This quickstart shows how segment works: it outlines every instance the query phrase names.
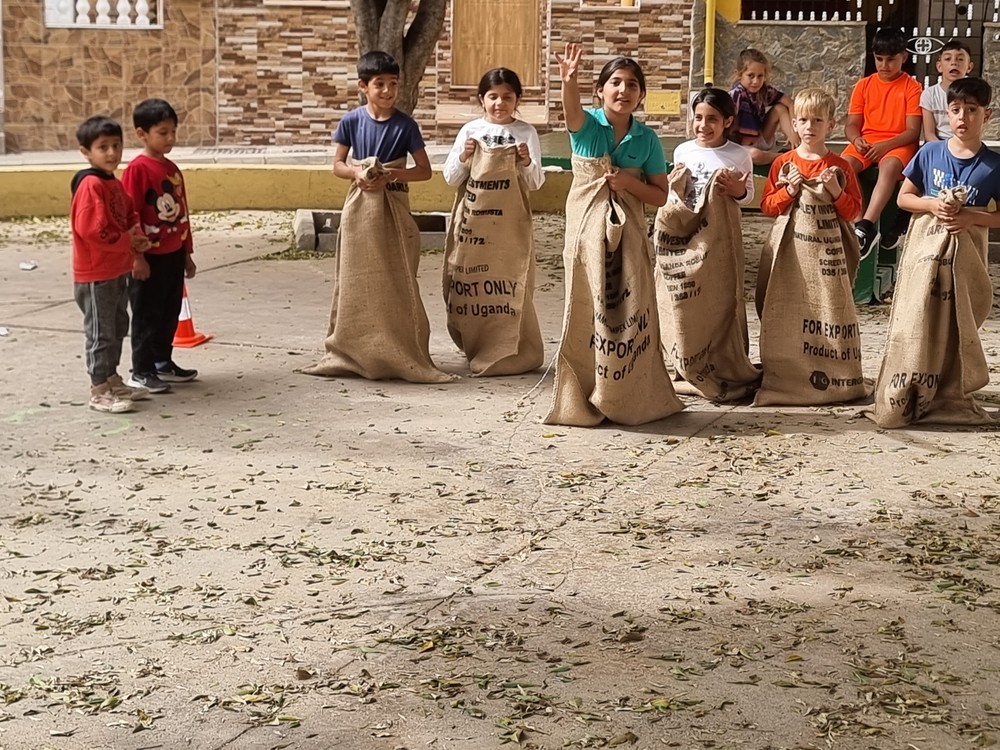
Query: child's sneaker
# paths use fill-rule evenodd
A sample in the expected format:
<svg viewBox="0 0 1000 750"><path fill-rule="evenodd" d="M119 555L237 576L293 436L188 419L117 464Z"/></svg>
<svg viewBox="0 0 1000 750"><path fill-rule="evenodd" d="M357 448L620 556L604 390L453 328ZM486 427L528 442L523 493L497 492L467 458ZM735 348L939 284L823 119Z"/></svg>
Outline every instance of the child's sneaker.
<svg viewBox="0 0 1000 750"><path fill-rule="evenodd" d="M156 365L156 375L161 381L168 382L188 382L194 380L198 375L197 369L188 369L182 368L172 361Z"/></svg>
<svg viewBox="0 0 1000 750"><path fill-rule="evenodd" d="M866 257L876 245L880 237L879 233L873 222L863 219L855 224L855 231L860 247L860 256L862 259Z"/></svg>
<svg viewBox="0 0 1000 750"><path fill-rule="evenodd" d="M132 401L147 400L150 396L150 391L143 387L132 387L125 384L120 376L116 374L110 377L107 382L114 394L120 398Z"/></svg>
<svg viewBox="0 0 1000 750"><path fill-rule="evenodd" d="M150 393L164 393L168 392L172 389L169 384L159 379L156 374L150 373L141 373L133 372L127 384L129 386L135 388L141 388L146 390Z"/></svg>
<svg viewBox="0 0 1000 750"><path fill-rule="evenodd" d="M89 403L90 408L97 411L109 413L122 413L132 411L134 407L131 400L120 397L114 393L108 382L91 387L91 395Z"/></svg>

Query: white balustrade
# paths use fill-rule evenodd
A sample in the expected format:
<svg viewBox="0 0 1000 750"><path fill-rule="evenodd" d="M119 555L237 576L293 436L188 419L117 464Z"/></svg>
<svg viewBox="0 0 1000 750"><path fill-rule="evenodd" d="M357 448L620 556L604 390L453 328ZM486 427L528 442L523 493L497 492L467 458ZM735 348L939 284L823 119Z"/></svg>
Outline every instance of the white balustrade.
<svg viewBox="0 0 1000 750"><path fill-rule="evenodd" d="M162 6L163 0L156 0L151 4L150 0L44 0L44 11L46 26L54 28L79 27L102 27L119 28L124 27L161 28ZM115 5L112 16L112 1Z"/></svg>

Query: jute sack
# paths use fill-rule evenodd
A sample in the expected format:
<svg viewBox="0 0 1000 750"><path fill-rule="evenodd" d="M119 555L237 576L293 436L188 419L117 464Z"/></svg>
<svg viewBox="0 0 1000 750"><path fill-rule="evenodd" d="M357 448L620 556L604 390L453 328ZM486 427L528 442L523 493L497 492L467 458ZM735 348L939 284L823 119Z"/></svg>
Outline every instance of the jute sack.
<svg viewBox="0 0 1000 750"><path fill-rule="evenodd" d="M867 396L870 390L863 377L859 323L853 296L853 283L859 263L859 246L851 224L838 216L829 192L819 179L804 180L794 203L778 217L762 252L756 297L758 314L761 320L760 349L763 377L754 405L816 405L847 402ZM785 164L778 179L783 185L789 164ZM838 171L840 186L846 185L846 176Z"/></svg>
<svg viewBox="0 0 1000 750"><path fill-rule="evenodd" d="M883 362L876 384L873 418L880 427L894 428L916 423L962 424L971 425L995 424L995 420L975 400L972 394L989 383L989 371L978 331L989 314L992 304L992 289L987 262L987 229L977 226L951 235L937 218L929 213L916 214L903 247ZM939 197L949 204L965 204L964 188L942 190Z"/></svg>
<svg viewBox="0 0 1000 750"><path fill-rule="evenodd" d="M393 183L377 191L362 191L353 183L344 204L336 254L336 272L325 356L316 365L303 369L305 373L322 376L358 375L370 379L399 379L420 383L440 383L452 380L453 376L438 370L429 356L429 324L421 299L416 277L420 256L419 231L409 209L408 186L404 183ZM371 180L382 172L383 166L373 158L361 162ZM386 166L405 166L403 159Z"/></svg>
<svg viewBox="0 0 1000 750"><path fill-rule="evenodd" d="M531 212L527 186L519 168L516 146L489 148L478 146L470 161L470 175L456 195L447 241L443 277L443 290L449 334L467 358L473 375L520 374L537 368L543 363L543 341L533 301L535 266Z"/></svg>
<svg viewBox="0 0 1000 750"><path fill-rule="evenodd" d="M760 380L760 371L749 361L746 307L744 299L744 257L739 207L735 200L715 190L718 171L713 175L693 209L684 202L691 176L685 167L671 173L668 183L669 200L657 213L654 232L656 292L662 343L667 365L683 383L677 386L679 392L689 392L719 402L743 399L753 392Z"/></svg>
<svg viewBox="0 0 1000 750"><path fill-rule="evenodd" d="M556 361L553 401L544 423L593 427L605 419L621 424L636 425L658 420L680 411L684 406L676 397L659 348L659 334L649 246L641 200L627 193L612 194L603 175L612 169L609 158L586 158L573 155L573 182L567 199L564 262L566 278L564 324Z"/></svg>

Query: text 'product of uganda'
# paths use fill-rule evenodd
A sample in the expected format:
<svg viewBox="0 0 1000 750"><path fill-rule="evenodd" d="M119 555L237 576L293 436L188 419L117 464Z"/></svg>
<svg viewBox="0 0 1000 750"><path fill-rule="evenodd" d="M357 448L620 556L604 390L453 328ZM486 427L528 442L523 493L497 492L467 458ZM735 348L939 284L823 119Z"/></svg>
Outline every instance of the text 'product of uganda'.
<svg viewBox="0 0 1000 750"><path fill-rule="evenodd" d="M449 334L464 353L475 376L519 374L538 368L543 362L543 342L533 299L535 270L532 219L526 182L517 165L517 146L490 148L478 146L470 161L470 175L457 193L448 235L443 273L443 290Z"/></svg>
<svg viewBox="0 0 1000 750"><path fill-rule="evenodd" d="M357 375L370 379L398 379L419 383L440 383L452 380L453 376L436 368L429 355L429 322L421 299L416 277L420 256L419 230L410 212L408 186L404 183L389 183L382 188L363 191L353 183L345 200L336 254L336 270L329 328L325 344L326 352L320 362L302 371L308 374L323 376ZM373 180L383 173L384 167L373 157L361 162L367 180ZM401 159L385 166L402 168L406 163Z"/></svg>
<svg viewBox="0 0 1000 750"><path fill-rule="evenodd" d="M564 259L566 286L563 330L556 361L553 401L544 423L594 427L605 419L621 424L634 425L655 421L680 411L684 406L676 397L661 354L650 248L641 201L628 193L612 193L604 176L613 169L608 157L590 158L573 155L573 180L567 200Z"/></svg>
<svg viewBox="0 0 1000 750"><path fill-rule="evenodd" d="M676 390L720 402L740 400L752 394L760 380L760 371L749 361L746 307L743 290L745 270L739 204L716 188L716 182L721 170L715 171L693 208L685 203L692 175L682 166L669 174L668 202L657 211L654 234L656 294L662 342L667 364L680 382Z"/></svg>
<svg viewBox="0 0 1000 750"><path fill-rule="evenodd" d="M859 322L852 292L860 256L858 241L851 225L837 214L831 195L819 179L804 179L795 200L776 220L761 254L755 303L761 323L760 348L763 377L754 405L817 405L848 402L865 397L871 391L863 376ZM790 162L782 166L778 184L785 184L785 174L794 166ZM842 188L848 179L838 168L838 177Z"/></svg>
<svg viewBox="0 0 1000 750"><path fill-rule="evenodd" d="M997 424L972 395L989 383L989 370L979 333L992 307L992 286L988 270L986 228L977 225L953 234L930 212L915 215L903 247L883 362L876 385L873 418L880 427L893 428L919 423L980 425ZM942 189L938 197L946 203L964 205L966 197L965 187Z"/></svg>

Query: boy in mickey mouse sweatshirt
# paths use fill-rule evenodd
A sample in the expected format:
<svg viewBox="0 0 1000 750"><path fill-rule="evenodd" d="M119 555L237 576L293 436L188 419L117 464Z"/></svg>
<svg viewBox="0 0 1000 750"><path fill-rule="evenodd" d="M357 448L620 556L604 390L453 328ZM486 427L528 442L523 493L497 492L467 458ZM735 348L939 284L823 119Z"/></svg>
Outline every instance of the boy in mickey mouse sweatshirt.
<svg viewBox="0 0 1000 750"><path fill-rule="evenodd" d="M171 382L187 382L197 377L197 370L181 368L172 359L172 345L182 304L184 279L195 277L196 266L192 258L193 246L183 178L178 167L166 157L175 144L178 117L174 109L163 99L148 99L137 105L133 112L133 122L144 152L131 161L123 172L121 181L139 212L142 230L150 242L150 249L135 260L136 266L148 264L148 274L145 268L138 268L129 286L132 311L132 374L128 385L145 388L154 394L169 391Z"/></svg>

